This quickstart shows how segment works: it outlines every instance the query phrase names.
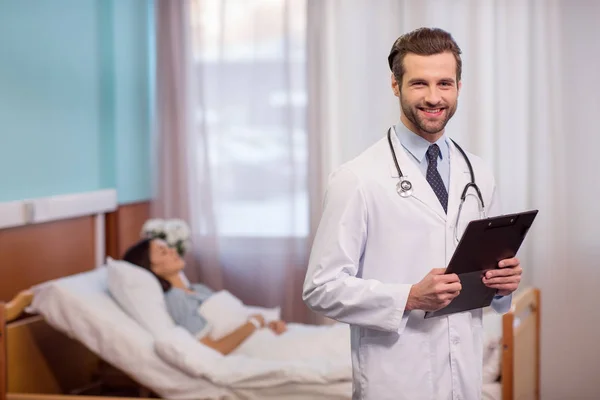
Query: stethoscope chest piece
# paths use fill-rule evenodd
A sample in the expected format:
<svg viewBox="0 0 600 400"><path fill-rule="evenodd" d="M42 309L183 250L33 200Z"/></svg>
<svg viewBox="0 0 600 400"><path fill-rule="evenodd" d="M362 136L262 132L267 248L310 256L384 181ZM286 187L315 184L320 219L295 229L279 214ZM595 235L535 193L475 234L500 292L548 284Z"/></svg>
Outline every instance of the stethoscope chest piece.
<svg viewBox="0 0 600 400"><path fill-rule="evenodd" d="M397 192L399 196L404 198L409 197L412 195L412 184L407 178L403 176L397 184L396 187Z"/></svg>

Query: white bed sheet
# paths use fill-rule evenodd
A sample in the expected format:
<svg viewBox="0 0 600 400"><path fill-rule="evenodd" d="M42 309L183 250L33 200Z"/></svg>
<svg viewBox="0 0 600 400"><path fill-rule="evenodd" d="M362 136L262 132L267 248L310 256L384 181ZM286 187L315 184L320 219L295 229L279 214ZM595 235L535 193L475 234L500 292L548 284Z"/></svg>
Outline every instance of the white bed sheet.
<svg viewBox="0 0 600 400"><path fill-rule="evenodd" d="M150 334L123 312L109 294L105 266L96 270L45 283L34 288L35 295L31 310L43 316L50 325L82 343L105 360L129 375L139 383L151 389L163 398L176 399L208 399L231 400L246 399L250 400L267 399L295 400L306 399L351 399L351 381L323 384L288 384L270 388L258 389L242 389L234 390L216 385L205 379L192 377L164 362L154 351L154 341Z"/></svg>

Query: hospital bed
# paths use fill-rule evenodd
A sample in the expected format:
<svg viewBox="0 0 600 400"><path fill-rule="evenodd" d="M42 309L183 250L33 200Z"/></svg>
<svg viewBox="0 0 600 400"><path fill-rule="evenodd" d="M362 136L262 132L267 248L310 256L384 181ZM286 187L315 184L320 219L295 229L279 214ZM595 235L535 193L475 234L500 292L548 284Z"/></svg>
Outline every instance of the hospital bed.
<svg viewBox="0 0 600 400"><path fill-rule="evenodd" d="M109 255L118 256L139 237L140 228L149 216L149 202L143 202L117 205L115 190L102 190L0 204L0 343L0 399L83 399L90 396L150 398L239 399L347 399L352 387L349 378L310 384L292 381L280 384L256 386L240 384L240 378L232 385L227 383L226 370L220 372L223 383L192 376L177 366L165 362L155 351L153 337L123 311L106 291L106 280L100 267ZM51 283L65 282L81 278L70 287L77 290L34 291L29 290ZM54 312L36 312L42 306L54 306Z"/></svg>
<svg viewBox="0 0 600 400"><path fill-rule="evenodd" d="M43 296L44 305L37 304L32 291L20 293L5 309L7 320L13 320L31 302L43 314L8 323L6 330L7 365L9 398L20 398L15 393L31 393L42 400L41 393L84 393L104 383L90 371L102 359L128 376L139 389L139 394L174 399L279 399L283 400L306 399L348 399L351 392L349 352L347 363L347 373L341 372L345 379L329 378L326 371L322 382L315 376L309 376L309 383L304 383L305 374L287 376L259 362L254 363L247 358L239 357L238 361L247 363L243 370L230 363L232 381L225 371L212 380L190 374L156 354L154 338L122 310L109 294L106 281L106 271L104 267L48 283L35 292L35 296ZM195 342L188 347L190 355L196 350L192 346L205 347ZM299 327L297 329L321 329L318 327ZM323 331L332 332L332 327L322 327ZM322 373L322 364L313 368ZM296 365L290 374L304 365ZM327 359L315 362L326 365ZM240 373L248 375L238 378ZM290 332L295 329L292 323Z"/></svg>
<svg viewBox="0 0 600 400"><path fill-rule="evenodd" d="M0 251L0 286L4 285L4 293L11 293L12 301L0 305L0 400L92 400L104 388L116 388L114 397L102 397L107 399L128 398L186 398L220 400L239 399L324 400L351 399L351 378L309 384L295 382L259 387L221 384L204 378L193 377L160 358L154 349L152 336L124 313L106 292L102 269L94 268L94 260L103 259L102 243L106 242L102 226L103 214L79 214L65 219L1 230L4 251ZM527 289L514 298L512 311L500 317L502 354L497 382L490 382L490 399L537 399L539 391L539 290ZM83 278L73 286L77 291L59 291L60 296L42 295L26 290L46 280L65 281ZM32 313L29 307L36 302L44 304L52 301L60 305L52 316Z"/></svg>
<svg viewBox="0 0 600 400"><path fill-rule="evenodd" d="M93 290L101 282L95 279L82 289L83 297L77 299L82 307L59 311L74 314L73 318L80 319L82 323L78 333L66 326L57 329L51 326L39 315L19 318L31 302L33 293L25 291L0 310L0 315L7 323L1 334L0 356L6 357L4 376L6 380L0 387L7 394L7 399L85 400L86 396L55 396L62 394L91 393L94 386L102 383L93 371L103 359L115 366L127 376L138 389L138 395L169 398L226 399L350 399L351 385L349 380L319 384L288 384L259 388L245 387L229 388L202 378L191 377L157 357L152 345L152 340L142 328L138 327L111 302L110 297L101 295L101 290ZM500 317L502 330L501 347L501 362L498 368L499 374L497 381L484 383L484 400L539 399L539 290L529 288L516 296L512 310ZM84 337L84 333L103 336L106 332L99 332L89 322L100 318L99 324L108 323L101 315L110 317L114 323L113 329L118 334L103 338L105 343L93 337ZM91 312L93 306L97 314L77 315L82 312Z"/></svg>

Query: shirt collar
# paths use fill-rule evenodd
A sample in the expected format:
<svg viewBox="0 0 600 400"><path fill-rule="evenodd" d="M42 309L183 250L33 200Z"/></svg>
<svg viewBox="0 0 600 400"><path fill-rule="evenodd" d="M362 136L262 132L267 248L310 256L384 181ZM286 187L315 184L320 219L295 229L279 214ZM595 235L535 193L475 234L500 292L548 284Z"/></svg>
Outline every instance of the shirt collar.
<svg viewBox="0 0 600 400"><path fill-rule="evenodd" d="M426 153L431 143L408 129L401 121L398 125L394 125L394 129L399 140L403 147L420 163L424 162ZM445 132L435 143L440 147L440 159L447 159L449 152L449 148L448 139Z"/></svg>

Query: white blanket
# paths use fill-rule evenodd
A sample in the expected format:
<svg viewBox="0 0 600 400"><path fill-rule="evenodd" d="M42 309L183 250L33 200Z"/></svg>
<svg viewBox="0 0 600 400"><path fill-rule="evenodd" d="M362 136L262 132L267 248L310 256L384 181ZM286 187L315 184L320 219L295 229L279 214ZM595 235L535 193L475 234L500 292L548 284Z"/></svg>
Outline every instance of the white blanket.
<svg viewBox="0 0 600 400"><path fill-rule="evenodd" d="M326 326L316 326L296 324L289 324L287 333L277 335L267 328L254 333L233 352L229 356L224 356L202 344L185 330L177 328L168 335L157 340L155 344L155 350L163 360L193 377L203 377L214 383L234 388L263 388L288 383L324 383L352 379L350 332L348 326L341 324ZM499 376L501 351L500 338L494 335L486 334L484 347L483 372L483 383L494 383Z"/></svg>
<svg viewBox="0 0 600 400"><path fill-rule="evenodd" d="M268 387L288 383L325 383L351 379L352 375L350 348L350 332L346 325L339 324L331 326L316 326L289 324L287 333L276 335L266 328L254 333L241 346L228 356L223 356L219 353L201 344L186 331L178 327L155 342L155 350L162 359L194 377L203 377L215 383L237 388L255 388Z"/></svg>

